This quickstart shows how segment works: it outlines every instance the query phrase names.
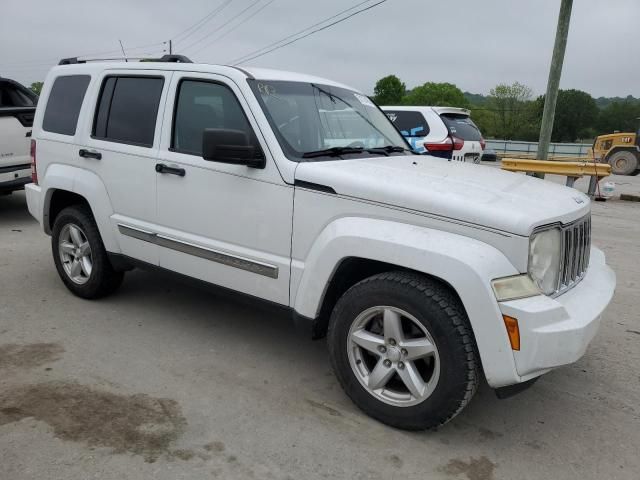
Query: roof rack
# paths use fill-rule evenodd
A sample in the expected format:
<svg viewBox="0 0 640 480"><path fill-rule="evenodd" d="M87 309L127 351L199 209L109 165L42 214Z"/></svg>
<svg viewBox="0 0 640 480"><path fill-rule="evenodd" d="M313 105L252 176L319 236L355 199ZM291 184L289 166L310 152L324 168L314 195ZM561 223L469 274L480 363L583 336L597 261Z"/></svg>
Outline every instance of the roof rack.
<svg viewBox="0 0 640 480"><path fill-rule="evenodd" d="M194 63L189 58L183 55L168 54L158 58L132 57L104 58L97 58L93 59L89 58L85 59L80 59L77 57L62 58L57 65L85 64L84 63L96 61L120 61L135 60L147 62L157 62L180 63Z"/></svg>

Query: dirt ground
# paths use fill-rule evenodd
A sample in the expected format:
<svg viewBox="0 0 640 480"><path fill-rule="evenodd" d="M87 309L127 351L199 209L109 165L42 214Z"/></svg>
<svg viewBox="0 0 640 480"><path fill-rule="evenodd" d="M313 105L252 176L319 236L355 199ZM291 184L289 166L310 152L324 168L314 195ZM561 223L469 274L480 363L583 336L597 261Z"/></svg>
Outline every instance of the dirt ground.
<svg viewBox="0 0 640 480"><path fill-rule="evenodd" d="M508 400L499 400L485 384L462 415L437 432L410 433L391 429L365 416L344 395L330 371L324 341L310 341L295 334L287 318L181 283L173 278L140 271L130 272L118 294L98 302L85 301L70 295L56 275L47 238L27 212L23 192L0 198L0 479L204 479L208 478L253 479L466 479L471 480L518 479L640 479L640 321L639 316L640 204L615 200L593 204L593 238L617 273L618 289L595 340L579 363L548 373L530 389ZM619 192L640 193L640 177L613 177Z"/></svg>

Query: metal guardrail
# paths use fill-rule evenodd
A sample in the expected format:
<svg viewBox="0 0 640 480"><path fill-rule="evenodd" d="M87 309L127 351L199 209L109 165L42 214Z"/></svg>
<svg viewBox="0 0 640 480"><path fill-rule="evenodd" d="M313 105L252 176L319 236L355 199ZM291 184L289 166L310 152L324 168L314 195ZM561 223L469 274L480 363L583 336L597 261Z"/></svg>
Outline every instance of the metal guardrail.
<svg viewBox="0 0 640 480"><path fill-rule="evenodd" d="M538 147L538 142L513 141L505 140L486 140L486 148L492 149L498 153L520 154L531 155L535 155ZM564 143L551 143L549 149L549 156L591 156L592 144Z"/></svg>
<svg viewBox="0 0 640 480"><path fill-rule="evenodd" d="M575 180L584 176L591 176L587 194L593 197L598 183L601 178L611 175L611 165L603 163L588 162L546 161L524 159L502 158L501 165L502 169L514 172L525 172L529 175L537 173L567 176L566 185L573 188Z"/></svg>

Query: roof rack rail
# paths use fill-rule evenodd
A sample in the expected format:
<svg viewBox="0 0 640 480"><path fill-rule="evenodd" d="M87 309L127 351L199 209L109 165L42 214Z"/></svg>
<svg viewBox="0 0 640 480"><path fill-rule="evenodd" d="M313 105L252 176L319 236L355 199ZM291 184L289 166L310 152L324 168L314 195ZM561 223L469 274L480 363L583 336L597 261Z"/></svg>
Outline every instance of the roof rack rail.
<svg viewBox="0 0 640 480"><path fill-rule="evenodd" d="M177 63L193 63L193 61L187 57L183 55L173 54L165 54L167 55L163 55L160 59L150 59L150 61L166 62Z"/></svg>
<svg viewBox="0 0 640 480"><path fill-rule="evenodd" d="M82 63L86 63L86 61L84 60L80 60L79 61L77 57L71 57L67 58L64 58L59 61L58 65L65 65Z"/></svg>
<svg viewBox="0 0 640 480"><path fill-rule="evenodd" d="M118 61L137 60L145 62L157 62L180 63L194 63L189 58L183 55L172 54L168 54L158 58L132 57L106 58L97 58L93 59L89 58L85 59L80 59L77 57L62 58L57 65L85 64L84 63L96 61Z"/></svg>

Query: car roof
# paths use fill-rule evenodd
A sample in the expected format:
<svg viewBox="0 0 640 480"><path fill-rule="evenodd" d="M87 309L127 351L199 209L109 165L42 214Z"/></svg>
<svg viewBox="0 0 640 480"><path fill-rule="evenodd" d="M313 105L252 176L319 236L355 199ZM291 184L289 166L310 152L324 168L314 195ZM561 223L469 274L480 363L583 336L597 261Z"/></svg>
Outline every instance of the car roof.
<svg viewBox="0 0 640 480"><path fill-rule="evenodd" d="M251 78L263 80L305 82L344 88L358 92L358 90L344 84L328 79L307 74L274 69L222 65L197 63L160 62L156 61L150 62L96 61L91 61L86 63L76 63L65 65L60 65L52 68L51 73L57 76L65 73L96 73L108 70L132 70L183 71L203 73L221 74L236 80Z"/></svg>
<svg viewBox="0 0 640 480"><path fill-rule="evenodd" d="M450 114L463 115L470 116L471 112L467 109L456 107L430 106L381 106L382 110L410 111L421 111L425 110L430 109L434 111L438 114Z"/></svg>

